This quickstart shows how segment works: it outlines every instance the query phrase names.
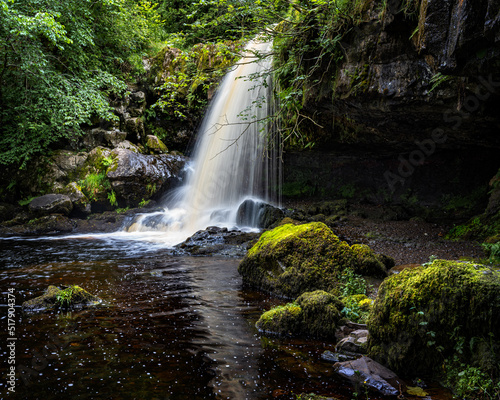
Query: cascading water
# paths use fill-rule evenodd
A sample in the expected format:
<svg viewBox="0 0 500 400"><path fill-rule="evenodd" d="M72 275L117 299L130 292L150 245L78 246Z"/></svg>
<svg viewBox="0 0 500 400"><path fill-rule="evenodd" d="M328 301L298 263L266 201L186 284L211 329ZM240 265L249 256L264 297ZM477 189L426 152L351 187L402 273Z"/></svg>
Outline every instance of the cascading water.
<svg viewBox="0 0 500 400"><path fill-rule="evenodd" d="M269 202L273 201L273 189L278 187L277 158L269 153L274 147L269 145L268 117L271 105L269 101L270 82L269 75L264 72L270 69L270 57L257 58L256 54L265 54L270 52L270 44L254 40L246 47L246 54L232 71L225 76L199 130L197 141L193 154L193 160L186 184L173 194L167 202L165 212L139 216L129 227L127 231L157 231L167 243L175 244L180 242L197 231L211 225L231 227L237 225L237 209L248 198Z"/></svg>

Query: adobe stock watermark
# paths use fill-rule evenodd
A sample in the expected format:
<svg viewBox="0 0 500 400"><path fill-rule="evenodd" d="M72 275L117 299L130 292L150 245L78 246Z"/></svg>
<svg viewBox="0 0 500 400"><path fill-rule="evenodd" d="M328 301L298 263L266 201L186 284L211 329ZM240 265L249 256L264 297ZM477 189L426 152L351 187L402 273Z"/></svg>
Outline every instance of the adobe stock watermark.
<svg viewBox="0 0 500 400"><path fill-rule="evenodd" d="M449 139L442 128L437 128L432 131L430 138L420 141L414 141L417 148L406 156L400 154L398 158L399 164L396 172L387 170L384 174L384 177L392 194L396 189L397 184L404 185L405 181L415 172L415 169L424 164L425 160L433 154L434 154L438 146L446 142ZM458 130L465 118L466 119L480 108L482 102L486 101L500 86L500 82L495 82L491 73L487 79L482 76L478 78L482 86L478 86L474 94L468 95L464 100L461 108L457 110L447 110L443 115L443 120L446 124L450 124L451 130Z"/></svg>
<svg viewBox="0 0 500 400"><path fill-rule="evenodd" d="M9 288L7 292L7 345L6 343L7 351L7 362L8 366L7 375L7 390L9 394L15 393L16 389L16 347L17 343L16 330L16 312L15 307L16 303L15 288Z"/></svg>

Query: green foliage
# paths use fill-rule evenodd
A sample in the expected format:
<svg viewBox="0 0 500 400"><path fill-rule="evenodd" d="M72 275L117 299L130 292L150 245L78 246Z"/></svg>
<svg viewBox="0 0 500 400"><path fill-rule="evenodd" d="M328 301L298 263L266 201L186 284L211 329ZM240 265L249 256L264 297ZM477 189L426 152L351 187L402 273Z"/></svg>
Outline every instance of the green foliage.
<svg viewBox="0 0 500 400"><path fill-rule="evenodd" d="M122 92L126 85L119 77L133 72L134 57L145 55L152 41L159 36L160 21L152 3L146 1L122 0L70 1L41 0L10 1L0 0L0 124L2 131L0 138L0 164L25 167L28 160L41 153L57 142L71 140L82 133L81 124L91 124L97 118L108 120L116 119L109 104L109 96Z"/></svg>
<svg viewBox="0 0 500 400"><path fill-rule="evenodd" d="M358 294L345 297L341 299L345 306L342 310L342 314L351 321L358 323L365 323L369 315L369 310L373 301L369 299L363 294Z"/></svg>
<svg viewBox="0 0 500 400"><path fill-rule="evenodd" d="M79 187L80 185L82 191L89 200L94 201L98 201L98 194L110 188L110 185L105 172L94 172L86 175L85 179L79 182ZM108 196L109 199L109 193Z"/></svg>
<svg viewBox="0 0 500 400"><path fill-rule="evenodd" d="M343 298L354 295L365 295L366 293L367 285L365 279L360 275L356 273L350 269L345 269L342 273L339 280L342 286L341 293L341 297Z"/></svg>
<svg viewBox="0 0 500 400"><path fill-rule="evenodd" d="M431 89L429 90L429 94L430 93L436 89L437 87L445 82L450 80L453 77L446 75L441 74L443 73L438 73L431 78L430 82L432 85Z"/></svg>
<svg viewBox="0 0 500 400"><path fill-rule="evenodd" d="M73 302L74 293L80 290L79 286L73 285L63 290L61 290L57 293L56 298L56 306L62 309L69 309Z"/></svg>
<svg viewBox="0 0 500 400"><path fill-rule="evenodd" d="M208 93L215 88L229 67L233 65L239 56L237 51L241 50L242 42L223 41L215 43L198 44L186 50L181 50L169 47L164 48L156 57L153 63L159 65L154 67L158 78L163 83L155 89L160 97L152 107L153 111L158 110L171 119L187 120L191 114L204 110L208 102ZM167 54L171 59L166 71L163 62Z"/></svg>
<svg viewBox="0 0 500 400"><path fill-rule="evenodd" d="M274 44L276 52L275 62L276 92L280 106L280 125L284 140L289 146L302 148L314 143L313 136L308 133L314 128L318 125L301 111L304 105L309 99L322 97L334 87L338 66L343 58L343 50L340 42L353 26L362 21L364 11L369 2L361 0L352 1L342 0L331 1L319 0L312 2L301 1L292 3L287 17L276 27Z"/></svg>
<svg viewBox="0 0 500 400"><path fill-rule="evenodd" d="M108 195L107 195L109 203L113 206L115 207L119 205L118 204L116 197L116 194L112 189L109 193L108 191Z"/></svg>
<svg viewBox="0 0 500 400"><path fill-rule="evenodd" d="M486 251L489 257L488 261L493 264L496 264L500 263L500 242L496 242L498 243L483 243L482 246L485 251Z"/></svg>
<svg viewBox="0 0 500 400"><path fill-rule="evenodd" d="M138 206L140 207L144 207L148 204L150 200L142 199Z"/></svg>
<svg viewBox="0 0 500 400"><path fill-rule="evenodd" d="M185 0L162 0L158 9L165 21L165 29L176 38L182 37L182 43L187 47L200 43L228 40L236 40L246 37L254 36L261 31L263 27L274 21L276 17L270 12L276 9L276 4L272 2L263 2L259 0L200 0L193 2Z"/></svg>

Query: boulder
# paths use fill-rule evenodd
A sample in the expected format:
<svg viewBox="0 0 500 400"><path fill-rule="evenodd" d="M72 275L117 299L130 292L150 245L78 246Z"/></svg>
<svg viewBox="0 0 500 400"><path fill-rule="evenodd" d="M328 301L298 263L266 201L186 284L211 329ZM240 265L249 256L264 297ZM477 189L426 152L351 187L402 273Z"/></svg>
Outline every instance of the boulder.
<svg viewBox="0 0 500 400"><path fill-rule="evenodd" d="M102 301L97 297L91 294L79 286L74 285L61 289L55 286L51 285L42 296L23 302L22 307L24 311L32 312L43 311L50 309L60 309L64 310L75 309L79 309L100 304Z"/></svg>
<svg viewBox="0 0 500 400"><path fill-rule="evenodd" d="M156 136L152 135L147 135L146 138L146 146L149 151L153 154L157 153L161 154L162 153L168 153L168 149L166 145Z"/></svg>
<svg viewBox="0 0 500 400"><path fill-rule="evenodd" d="M80 216L88 216L91 212L91 208L89 199L85 195L77 184L76 182L71 182L63 189L63 193L69 197L73 205L73 214Z"/></svg>
<svg viewBox="0 0 500 400"><path fill-rule="evenodd" d="M324 338L334 338L336 329L342 320L341 312L343 305L336 297L326 291L317 291L305 293L298 297L295 302L274 308L264 313L259 319L256 324L257 329L264 334L272 334L284 336L300 336Z"/></svg>
<svg viewBox="0 0 500 400"><path fill-rule="evenodd" d="M395 373L368 357L363 356L355 360L336 363L334 366L336 373L352 382L358 390L362 387L377 391L386 396L396 396L401 394L399 388L404 387L404 383Z"/></svg>
<svg viewBox="0 0 500 400"><path fill-rule="evenodd" d="M134 118L129 118L125 119L125 129L128 134L128 136L127 137L134 141L141 140L144 136L144 124L141 118L139 117L132 117Z"/></svg>
<svg viewBox="0 0 500 400"><path fill-rule="evenodd" d="M262 228L266 229L280 221L284 218L284 214L282 210L267 203L259 200L247 199L241 203L237 211L236 223L241 226L248 226Z"/></svg>
<svg viewBox="0 0 500 400"><path fill-rule="evenodd" d="M104 134L104 138L108 145L113 146L111 147L116 147L126 139L127 133L116 130L112 130L114 131L106 131Z"/></svg>
<svg viewBox="0 0 500 400"><path fill-rule="evenodd" d="M369 331L365 329L362 329L351 332L351 334L340 341L336 346L336 351L342 353L355 353L364 354L367 352L366 348L368 339Z"/></svg>
<svg viewBox="0 0 500 400"><path fill-rule="evenodd" d="M369 249L363 246L359 252L359 246L352 247L338 238L327 226L320 222L299 225L285 224L263 233L258 241L249 251L238 267L238 271L242 276L245 283L286 298L294 298L307 291L322 290L328 291L339 290L339 279L345 270L380 276L386 274L385 267Z"/></svg>
<svg viewBox="0 0 500 400"><path fill-rule="evenodd" d="M400 374L409 375L423 375L439 372L444 359L458 357L459 361L489 371L498 361L495 355L500 347L500 321L497 317L500 312L500 272L475 263L440 260L436 260L430 264L403 271L386 279L380 286L377 297L372 307L367 323L370 334L368 349L369 355ZM484 351L482 344L487 343L488 350Z"/></svg>
<svg viewBox="0 0 500 400"><path fill-rule="evenodd" d="M84 164L88 154L83 152L78 153L66 150L55 150L48 159L40 158L37 168L43 172L43 184L33 181L40 178L37 174L31 174L25 178L32 192L49 191L55 193L59 191L77 175L78 171Z"/></svg>
<svg viewBox="0 0 500 400"><path fill-rule="evenodd" d="M134 152L130 150L118 148L112 151L113 164L107 170L107 177L110 182L112 190L115 192L118 203L122 206L136 206L143 200L151 198L154 194L160 194L165 190L180 182L179 176L186 161L185 157L168 155L145 155Z"/></svg>
<svg viewBox="0 0 500 400"><path fill-rule="evenodd" d="M30 220L27 224L21 225L19 227L19 233L29 235L52 234L69 233L73 231L75 227L75 222L66 216L58 214L53 215L48 215L38 218Z"/></svg>
<svg viewBox="0 0 500 400"><path fill-rule="evenodd" d="M67 195L59 194L49 194L35 198L30 202L29 207L30 212L38 216L42 216L52 214L58 214L69 215L73 209L73 205L71 199Z"/></svg>

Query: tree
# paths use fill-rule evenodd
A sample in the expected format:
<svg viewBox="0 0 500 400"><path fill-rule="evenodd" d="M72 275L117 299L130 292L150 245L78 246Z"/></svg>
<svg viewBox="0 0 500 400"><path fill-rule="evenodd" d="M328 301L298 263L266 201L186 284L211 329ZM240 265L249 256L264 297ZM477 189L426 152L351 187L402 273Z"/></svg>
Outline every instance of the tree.
<svg viewBox="0 0 500 400"><path fill-rule="evenodd" d="M120 0L0 0L0 164L22 167L35 155L43 152L60 139L71 139L80 134L82 124L90 124L95 117L110 120L116 118L113 114L108 99L112 92L118 93L127 88L123 78L134 70L134 61L145 53L154 38L158 36L160 21L152 3L146 1Z"/></svg>

